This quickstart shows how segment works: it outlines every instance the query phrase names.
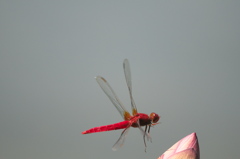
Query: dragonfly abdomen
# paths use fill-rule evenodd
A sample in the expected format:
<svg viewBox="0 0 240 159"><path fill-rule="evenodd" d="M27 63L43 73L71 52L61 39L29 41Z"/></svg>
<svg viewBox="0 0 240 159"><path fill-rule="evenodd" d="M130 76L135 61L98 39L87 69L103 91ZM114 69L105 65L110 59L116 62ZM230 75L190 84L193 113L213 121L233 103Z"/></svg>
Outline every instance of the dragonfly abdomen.
<svg viewBox="0 0 240 159"><path fill-rule="evenodd" d="M117 123L109 125L108 125L97 127L92 128L81 133L83 134L94 133L106 131L110 131L114 130L123 129L129 126L129 121L124 121Z"/></svg>

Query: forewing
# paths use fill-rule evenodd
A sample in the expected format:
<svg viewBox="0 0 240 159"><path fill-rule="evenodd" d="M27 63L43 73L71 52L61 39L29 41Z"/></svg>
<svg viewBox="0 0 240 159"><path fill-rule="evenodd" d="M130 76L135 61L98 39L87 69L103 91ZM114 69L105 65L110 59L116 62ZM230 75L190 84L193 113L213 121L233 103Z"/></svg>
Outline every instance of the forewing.
<svg viewBox="0 0 240 159"><path fill-rule="evenodd" d="M145 132L142 127L137 127L139 128L142 135L148 139L146 140L152 142L152 139L149 133Z"/></svg>
<svg viewBox="0 0 240 159"><path fill-rule="evenodd" d="M125 129L124 130L121 134L121 135L115 144L113 145L112 150L115 151L121 147L123 146L125 139L130 129L130 127L129 127Z"/></svg>
<svg viewBox="0 0 240 159"><path fill-rule="evenodd" d="M108 97L113 104L117 109L123 118L124 119L126 118L126 114L129 114L130 117L130 115L123 105L120 101L115 93L109 84L103 77L99 76L95 77L96 79L96 80L104 92Z"/></svg>
<svg viewBox="0 0 240 159"><path fill-rule="evenodd" d="M145 139L146 137L148 142L150 140L152 143L152 139L149 133L147 133L146 129L147 131L147 125L145 128L145 132L140 125L139 120L138 121L138 127L140 130L143 136L144 143L145 149L145 153L146 151L147 146L146 143Z"/></svg>
<svg viewBox="0 0 240 159"><path fill-rule="evenodd" d="M129 92L130 96L132 110L132 114L135 115L137 114L137 110L136 105L133 98L132 93L132 87L131 76L130 65L128 59L125 59L123 65L125 77Z"/></svg>

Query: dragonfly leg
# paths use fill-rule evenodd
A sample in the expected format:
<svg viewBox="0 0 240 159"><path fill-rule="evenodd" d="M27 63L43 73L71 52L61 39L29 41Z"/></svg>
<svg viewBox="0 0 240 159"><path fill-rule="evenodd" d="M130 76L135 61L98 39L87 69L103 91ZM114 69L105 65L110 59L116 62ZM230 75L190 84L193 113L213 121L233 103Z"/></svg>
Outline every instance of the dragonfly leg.
<svg viewBox="0 0 240 159"><path fill-rule="evenodd" d="M150 136L150 131L151 125L148 125L148 133ZM151 138L150 141L151 142L152 142ZM146 125L146 127L147 127L147 126Z"/></svg>
<svg viewBox="0 0 240 159"><path fill-rule="evenodd" d="M147 125L145 127L145 132L143 136L144 143L145 147L145 153L146 151L146 146L147 148L145 137L146 137Z"/></svg>

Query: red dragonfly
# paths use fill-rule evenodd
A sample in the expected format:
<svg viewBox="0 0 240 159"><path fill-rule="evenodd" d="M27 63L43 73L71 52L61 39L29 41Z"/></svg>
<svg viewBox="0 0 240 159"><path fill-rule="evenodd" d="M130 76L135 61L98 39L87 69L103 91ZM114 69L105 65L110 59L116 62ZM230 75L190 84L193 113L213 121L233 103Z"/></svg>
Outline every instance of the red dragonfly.
<svg viewBox="0 0 240 159"><path fill-rule="evenodd" d="M146 144L145 137L146 139L151 141L151 139L150 134L149 136L151 126L156 125L160 117L157 113L152 113L149 115L141 113L138 113L137 108L133 99L132 92L132 90L131 75L129 62L126 58L123 63L123 67L127 85L129 91L131 103L132 111L132 115L128 112L120 101L115 93L109 84L103 77L99 76L96 77L96 80L104 92L108 97L124 119L124 121L117 123L114 124L97 127L92 128L81 133L84 134L95 133L99 132L116 130L120 129L124 129L116 143L113 145L112 150L116 150L123 145L126 135L129 130L130 127L139 128L143 135L145 150L146 152ZM142 126L145 126L145 130L142 129Z"/></svg>

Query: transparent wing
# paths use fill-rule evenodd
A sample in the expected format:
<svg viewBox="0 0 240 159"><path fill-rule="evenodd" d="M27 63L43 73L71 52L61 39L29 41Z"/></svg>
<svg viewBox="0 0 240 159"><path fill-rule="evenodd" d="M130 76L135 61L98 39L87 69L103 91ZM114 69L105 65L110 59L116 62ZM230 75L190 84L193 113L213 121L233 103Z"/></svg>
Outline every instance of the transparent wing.
<svg viewBox="0 0 240 159"><path fill-rule="evenodd" d="M140 129L140 131L144 138L146 137L147 138L147 141L149 141L152 142L152 139L151 137L150 134L145 131L144 131L142 127L139 126L138 128ZM144 139L145 140L145 139ZM145 142L145 141L144 142ZM146 145L146 144L145 145Z"/></svg>
<svg viewBox="0 0 240 159"><path fill-rule="evenodd" d="M130 129L130 127L126 127L128 128L124 129L122 133L121 134L121 135L115 144L113 145L112 150L115 151L121 147L123 146L125 139Z"/></svg>
<svg viewBox="0 0 240 159"><path fill-rule="evenodd" d="M144 143L145 149L145 153L146 151L146 149L147 147L145 138L147 138L147 141L151 140L149 141L152 142L152 139L149 133L146 132L146 128L145 131L142 129L143 128L139 126L138 128L139 128L143 136ZM146 127L147 129L147 126Z"/></svg>
<svg viewBox="0 0 240 159"><path fill-rule="evenodd" d="M137 114L137 110L136 105L133 99L132 92L132 87L131 76L130 65L128 59L125 59L123 65L125 75L126 81L128 88L130 96L132 110L132 114L135 115Z"/></svg>
<svg viewBox="0 0 240 159"><path fill-rule="evenodd" d="M96 77L95 77L97 82L104 92L106 94L113 104L117 109L123 118L124 119L126 119L127 116L130 116L129 112L128 112L120 101L115 93L109 84L103 77L99 76L98 76Z"/></svg>

